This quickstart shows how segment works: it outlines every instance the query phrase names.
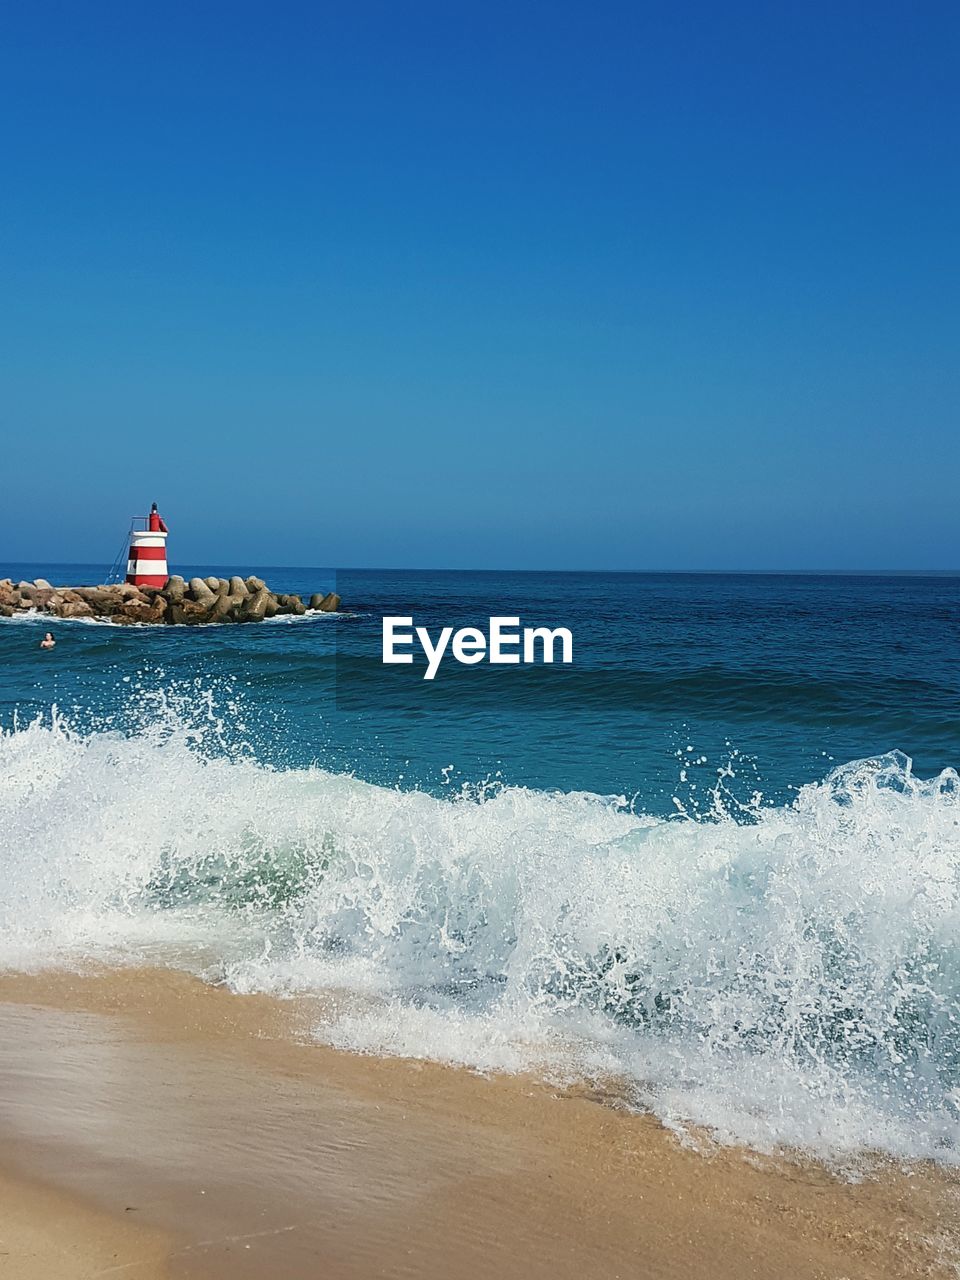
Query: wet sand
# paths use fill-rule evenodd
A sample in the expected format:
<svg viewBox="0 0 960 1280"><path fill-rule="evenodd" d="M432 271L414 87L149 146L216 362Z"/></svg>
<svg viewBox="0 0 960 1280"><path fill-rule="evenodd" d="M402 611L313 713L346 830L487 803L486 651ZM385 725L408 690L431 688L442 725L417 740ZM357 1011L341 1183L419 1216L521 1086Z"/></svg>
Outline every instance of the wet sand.
<svg viewBox="0 0 960 1280"><path fill-rule="evenodd" d="M318 1010L315 1002L236 996L166 969L0 977L0 1279L185 1277L356 1280L380 1277L551 1280L803 1278L955 1277L960 1256L960 1182L955 1174L924 1166L881 1168L859 1184L836 1179L820 1167L720 1148L704 1154L687 1148L650 1117L631 1114L586 1091L558 1092L528 1077L486 1077L432 1064L362 1057L304 1042Z"/></svg>
<svg viewBox="0 0 960 1280"><path fill-rule="evenodd" d="M0 1175L0 1276L28 1280L87 1280L91 1277L113 1274L135 1280L158 1280L166 1274L164 1263L171 1250L171 1241L160 1232L147 1230L130 1222L125 1222L81 1200L76 1200L25 1180Z"/></svg>

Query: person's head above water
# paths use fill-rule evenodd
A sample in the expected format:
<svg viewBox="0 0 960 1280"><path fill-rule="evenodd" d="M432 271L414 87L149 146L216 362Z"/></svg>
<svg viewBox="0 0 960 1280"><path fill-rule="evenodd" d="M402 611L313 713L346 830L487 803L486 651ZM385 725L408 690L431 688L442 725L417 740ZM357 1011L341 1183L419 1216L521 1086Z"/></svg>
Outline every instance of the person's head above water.
<svg viewBox="0 0 960 1280"><path fill-rule="evenodd" d="M46 649L52 648L56 643L52 633L48 631L44 636L43 640L40 643L40 647Z"/></svg>

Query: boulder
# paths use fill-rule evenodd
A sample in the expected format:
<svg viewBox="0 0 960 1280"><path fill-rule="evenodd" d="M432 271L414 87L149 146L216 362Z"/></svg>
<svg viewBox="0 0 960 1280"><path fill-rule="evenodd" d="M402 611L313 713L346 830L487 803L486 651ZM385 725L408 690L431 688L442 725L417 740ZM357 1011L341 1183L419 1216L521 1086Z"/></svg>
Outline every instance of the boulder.
<svg viewBox="0 0 960 1280"><path fill-rule="evenodd" d="M203 603L210 607L215 597L207 582L197 576L190 580L189 589L194 601L199 603Z"/></svg>
<svg viewBox="0 0 960 1280"><path fill-rule="evenodd" d="M84 601L79 600L77 601L65 601L60 607L58 611L58 616L65 618L90 617L95 616L95 612L91 605Z"/></svg>
<svg viewBox="0 0 960 1280"><path fill-rule="evenodd" d="M144 623L152 621L152 609L147 603L139 600L128 600L123 603L114 615L114 621L122 623Z"/></svg>
<svg viewBox="0 0 960 1280"><path fill-rule="evenodd" d="M217 596L212 609L209 614L208 621L213 622L231 623L237 620L241 608L247 597L242 597L225 594Z"/></svg>
<svg viewBox="0 0 960 1280"><path fill-rule="evenodd" d="M183 623L196 625L207 621L209 616L213 601L212 594L209 603L185 599L179 607Z"/></svg>
<svg viewBox="0 0 960 1280"><path fill-rule="evenodd" d="M125 603L109 615L110 622L120 625L130 625L136 622L142 621L140 614L140 606L130 606Z"/></svg>
<svg viewBox="0 0 960 1280"><path fill-rule="evenodd" d="M265 617L270 598L270 594L264 586L253 595L247 597L244 602L240 616L241 622L260 621ZM248 587L250 581L248 578Z"/></svg>
<svg viewBox="0 0 960 1280"><path fill-rule="evenodd" d="M124 602L124 597L118 585L109 585L84 590L81 595L93 608L96 614L107 616L112 616L121 606Z"/></svg>
<svg viewBox="0 0 960 1280"><path fill-rule="evenodd" d="M246 585L250 593L254 595L265 589L266 585L263 579L256 576L251 576L246 579Z"/></svg>
<svg viewBox="0 0 960 1280"><path fill-rule="evenodd" d="M220 586L220 579L215 576L210 576L205 579L206 584L211 591L215 594Z"/></svg>
<svg viewBox="0 0 960 1280"><path fill-rule="evenodd" d="M37 589L33 583L22 580L18 585L17 589L22 601L27 602L32 602Z"/></svg>
<svg viewBox="0 0 960 1280"><path fill-rule="evenodd" d="M52 584L44 578L38 578L34 580L34 586L41 590L49 591L53 590Z"/></svg>
<svg viewBox="0 0 960 1280"><path fill-rule="evenodd" d="M6 604L0 604L0 616L5 617L13 617L15 610L13 606Z"/></svg>
<svg viewBox="0 0 960 1280"><path fill-rule="evenodd" d="M336 593L331 592L324 596L317 607L321 612L338 612L340 607L341 599Z"/></svg>
<svg viewBox="0 0 960 1280"><path fill-rule="evenodd" d="M182 601L186 593L187 587L183 578L179 575L172 575L168 580L163 590L163 594L168 601L172 603L178 603Z"/></svg>
<svg viewBox="0 0 960 1280"><path fill-rule="evenodd" d="M249 593L247 586L243 579L238 576L232 576L229 583L230 591L230 595L234 597L245 598Z"/></svg>

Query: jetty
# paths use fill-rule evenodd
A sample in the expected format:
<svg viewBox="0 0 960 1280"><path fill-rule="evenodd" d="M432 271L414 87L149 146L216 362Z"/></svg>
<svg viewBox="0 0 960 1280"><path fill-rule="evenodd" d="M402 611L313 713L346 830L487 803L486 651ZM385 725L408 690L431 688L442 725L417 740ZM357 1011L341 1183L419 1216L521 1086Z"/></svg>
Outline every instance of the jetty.
<svg viewBox="0 0 960 1280"><path fill-rule="evenodd" d="M164 586L142 585L130 582L89 586L54 586L43 578L15 583L9 578L0 580L0 616L7 617L31 612L64 619L102 619L121 624L179 625L256 623L279 615L304 615L309 611L338 612L341 598L333 592L313 594L306 604L299 595L273 592L259 576L222 578L214 577L185 579L176 574L166 579Z"/></svg>

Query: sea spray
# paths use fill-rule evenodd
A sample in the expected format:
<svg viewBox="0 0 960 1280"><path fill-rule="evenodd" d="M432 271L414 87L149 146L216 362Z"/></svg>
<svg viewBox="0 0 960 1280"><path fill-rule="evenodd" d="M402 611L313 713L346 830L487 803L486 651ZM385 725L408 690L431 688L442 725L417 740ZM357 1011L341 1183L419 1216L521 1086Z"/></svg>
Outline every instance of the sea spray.
<svg viewBox="0 0 960 1280"><path fill-rule="evenodd" d="M560 1078L618 1077L630 1098L673 1124L706 1124L722 1139L796 1146L835 1158L866 1148L956 1161L960 1147L960 789L952 769L923 781L899 752L850 763L800 790L794 804L662 819L631 811L623 797L506 787L463 788L451 799L382 788L328 770L267 768L228 730L242 718L191 687L136 701L118 727L76 728L58 712L0 736L0 962L16 966L157 960L225 977L237 990L334 990L338 997L318 1034L343 1047L452 1060L485 1069L533 1068Z"/></svg>

